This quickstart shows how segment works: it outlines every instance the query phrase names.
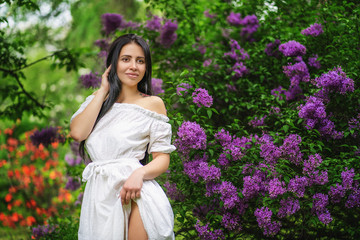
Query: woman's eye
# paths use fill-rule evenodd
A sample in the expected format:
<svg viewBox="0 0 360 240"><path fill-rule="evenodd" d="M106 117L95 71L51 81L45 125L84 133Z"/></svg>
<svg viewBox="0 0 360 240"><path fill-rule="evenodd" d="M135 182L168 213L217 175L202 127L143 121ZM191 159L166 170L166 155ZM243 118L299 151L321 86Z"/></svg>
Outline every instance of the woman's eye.
<svg viewBox="0 0 360 240"><path fill-rule="evenodd" d="M125 61L129 61L129 59L127 58L122 58L122 61L127 62Z"/></svg>
<svg viewBox="0 0 360 240"><path fill-rule="evenodd" d="M139 63L143 64L144 63L146 62L142 59L139 59L138 62Z"/></svg>

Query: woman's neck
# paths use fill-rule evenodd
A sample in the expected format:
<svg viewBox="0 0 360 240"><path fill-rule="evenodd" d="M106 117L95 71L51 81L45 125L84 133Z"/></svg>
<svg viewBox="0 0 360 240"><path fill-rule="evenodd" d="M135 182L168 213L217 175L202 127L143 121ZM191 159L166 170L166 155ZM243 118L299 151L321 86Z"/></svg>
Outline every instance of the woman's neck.
<svg viewBox="0 0 360 240"><path fill-rule="evenodd" d="M117 101L118 102L122 103L123 102L131 102L139 98L140 96L140 92L137 88L137 86L134 88L129 88L125 86L124 85L119 95L119 97Z"/></svg>

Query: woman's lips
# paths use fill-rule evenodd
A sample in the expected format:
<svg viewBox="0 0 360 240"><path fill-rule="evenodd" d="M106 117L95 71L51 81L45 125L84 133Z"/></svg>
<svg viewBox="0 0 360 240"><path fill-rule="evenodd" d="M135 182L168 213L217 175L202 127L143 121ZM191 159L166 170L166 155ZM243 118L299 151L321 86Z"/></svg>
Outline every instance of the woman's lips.
<svg viewBox="0 0 360 240"><path fill-rule="evenodd" d="M136 78L140 75L137 74L129 73L125 74L131 78Z"/></svg>

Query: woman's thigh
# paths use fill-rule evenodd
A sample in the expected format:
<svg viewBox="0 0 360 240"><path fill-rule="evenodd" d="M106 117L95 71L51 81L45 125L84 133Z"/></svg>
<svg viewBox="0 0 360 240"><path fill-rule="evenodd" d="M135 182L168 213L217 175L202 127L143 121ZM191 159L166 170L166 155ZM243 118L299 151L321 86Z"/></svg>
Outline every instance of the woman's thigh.
<svg viewBox="0 0 360 240"><path fill-rule="evenodd" d="M129 232L128 239L131 240L147 240L148 238L147 234L144 227L140 214L138 206L133 200L131 203L131 211L129 219Z"/></svg>

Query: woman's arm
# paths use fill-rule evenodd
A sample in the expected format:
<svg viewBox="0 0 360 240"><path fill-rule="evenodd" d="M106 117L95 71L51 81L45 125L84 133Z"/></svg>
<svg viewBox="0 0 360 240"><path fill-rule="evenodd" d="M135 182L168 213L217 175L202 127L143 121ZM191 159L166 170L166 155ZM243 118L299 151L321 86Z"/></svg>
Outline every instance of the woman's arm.
<svg viewBox="0 0 360 240"><path fill-rule="evenodd" d="M168 168L170 160L170 155L166 153L152 153L153 160L144 166L139 168L134 171L126 181L121 189L120 194L122 205L129 203L131 199L140 198L140 193L144 180L148 180L153 179L165 172Z"/></svg>
<svg viewBox="0 0 360 240"><path fill-rule="evenodd" d="M84 111L77 115L72 121L70 125L70 136L76 141L80 142L88 137L92 130L103 103L109 91L109 84L107 78L111 67L109 67L102 76L102 81L100 89L94 93L95 96L84 110Z"/></svg>
<svg viewBox="0 0 360 240"><path fill-rule="evenodd" d="M153 160L147 164L135 170L126 181L123 187L120 192L122 204L128 204L131 199L140 198L140 193L142 186L144 180L148 180L153 179L165 172L168 169L170 161L170 156L168 153L154 152L153 151L152 156ZM150 101L149 108L151 104L150 110L156 112L160 114L166 115L166 109L164 104L160 97L151 97L149 103Z"/></svg>

